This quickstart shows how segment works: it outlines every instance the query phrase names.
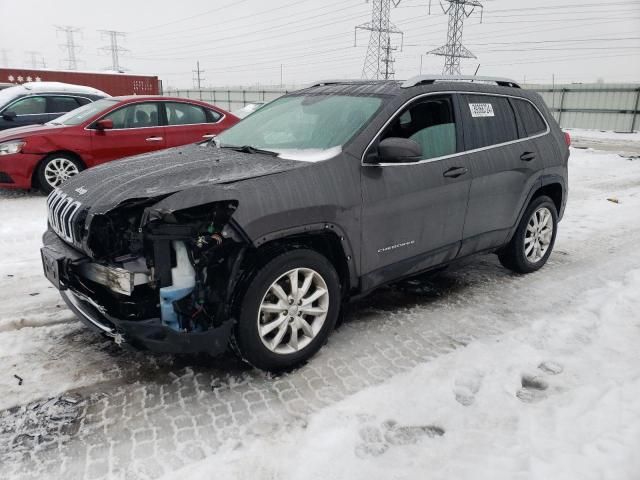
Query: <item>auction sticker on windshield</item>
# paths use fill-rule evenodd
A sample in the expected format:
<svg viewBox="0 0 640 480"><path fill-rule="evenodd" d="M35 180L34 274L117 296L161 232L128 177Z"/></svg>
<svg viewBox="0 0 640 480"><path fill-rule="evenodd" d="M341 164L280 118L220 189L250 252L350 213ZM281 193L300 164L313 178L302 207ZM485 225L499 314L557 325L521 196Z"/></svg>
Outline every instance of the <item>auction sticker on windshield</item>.
<svg viewBox="0 0 640 480"><path fill-rule="evenodd" d="M492 104L488 103L470 103L469 105L472 117L495 117L493 109Z"/></svg>

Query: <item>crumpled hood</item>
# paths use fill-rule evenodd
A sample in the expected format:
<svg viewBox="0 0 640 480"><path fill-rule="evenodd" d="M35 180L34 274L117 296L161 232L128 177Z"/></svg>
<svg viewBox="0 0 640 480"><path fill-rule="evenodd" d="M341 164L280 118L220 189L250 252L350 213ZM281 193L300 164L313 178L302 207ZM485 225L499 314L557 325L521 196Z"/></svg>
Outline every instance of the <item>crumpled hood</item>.
<svg viewBox="0 0 640 480"><path fill-rule="evenodd" d="M67 181L61 188L64 193L80 202L94 213L101 213L127 200L164 196L191 188L219 184L225 184L282 172L311 165L306 162L282 159L274 156L259 154L249 154L227 149L219 149L209 145L189 145L107 163L87 170Z"/></svg>

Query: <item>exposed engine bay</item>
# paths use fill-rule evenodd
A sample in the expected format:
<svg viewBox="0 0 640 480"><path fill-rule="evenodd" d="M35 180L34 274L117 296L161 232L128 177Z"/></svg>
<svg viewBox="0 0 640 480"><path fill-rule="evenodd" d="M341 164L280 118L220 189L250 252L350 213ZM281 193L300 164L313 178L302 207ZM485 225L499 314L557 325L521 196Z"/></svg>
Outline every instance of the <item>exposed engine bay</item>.
<svg viewBox="0 0 640 480"><path fill-rule="evenodd" d="M247 244L232 225L231 217L237 207L237 202L220 202L175 212L161 212L151 222L146 208L158 199L128 202L107 213L92 218L85 244L93 260L77 264L73 270L72 286L88 296L105 309L105 313L115 318L130 321L160 318L163 325L179 332L201 332L218 327L228 318L227 312L231 295L239 277L240 264Z"/></svg>

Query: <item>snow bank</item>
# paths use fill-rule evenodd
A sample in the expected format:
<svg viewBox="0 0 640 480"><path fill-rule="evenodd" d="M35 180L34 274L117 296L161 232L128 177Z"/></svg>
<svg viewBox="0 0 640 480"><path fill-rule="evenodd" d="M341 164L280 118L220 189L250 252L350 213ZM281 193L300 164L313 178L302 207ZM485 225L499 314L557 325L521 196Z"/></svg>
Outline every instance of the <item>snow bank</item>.
<svg viewBox="0 0 640 480"><path fill-rule="evenodd" d="M629 133L597 130L579 129L570 129L566 128L562 129L568 131L573 138L577 138L597 140L629 141L640 142L640 132Z"/></svg>
<svg viewBox="0 0 640 480"><path fill-rule="evenodd" d="M640 471L640 402L640 351L637 347L640 337L640 270L633 270L619 280L583 294L580 307L569 315L534 318L529 326L489 340L480 341L389 380L386 384L370 388L311 417L308 427L285 431L247 446L231 445L224 452L164 478L209 478L214 471L217 478L347 479L396 478L467 479L635 479Z"/></svg>

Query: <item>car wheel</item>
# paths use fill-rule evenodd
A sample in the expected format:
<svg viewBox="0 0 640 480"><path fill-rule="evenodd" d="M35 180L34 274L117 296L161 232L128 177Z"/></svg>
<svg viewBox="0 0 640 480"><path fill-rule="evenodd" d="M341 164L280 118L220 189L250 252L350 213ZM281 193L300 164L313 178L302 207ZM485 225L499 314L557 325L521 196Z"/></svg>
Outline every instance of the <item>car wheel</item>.
<svg viewBox="0 0 640 480"><path fill-rule="evenodd" d="M503 266L519 273L528 273L538 270L546 263L552 251L555 241L557 229L557 211L554 203L548 196L541 196L534 199L525 212L511 241L498 255Z"/></svg>
<svg viewBox="0 0 640 480"><path fill-rule="evenodd" d="M37 171L38 187L43 193L47 194L64 183L69 178L77 174L84 169L83 165L79 161L69 154L52 154L45 158L41 163Z"/></svg>
<svg viewBox="0 0 640 480"><path fill-rule="evenodd" d="M238 321L235 328L233 341L235 349L245 361L258 368L269 371L279 371L291 368L309 359L320 349L335 326L341 306L340 281L332 264L323 256L314 251L301 249L288 252L275 257L259 270L250 282L241 300Z"/></svg>

